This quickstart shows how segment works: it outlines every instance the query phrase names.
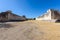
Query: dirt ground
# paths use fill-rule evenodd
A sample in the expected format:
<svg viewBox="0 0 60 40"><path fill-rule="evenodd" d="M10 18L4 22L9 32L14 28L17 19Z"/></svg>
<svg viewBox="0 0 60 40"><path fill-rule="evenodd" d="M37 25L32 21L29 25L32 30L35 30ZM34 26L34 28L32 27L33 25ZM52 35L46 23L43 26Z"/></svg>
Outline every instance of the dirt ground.
<svg viewBox="0 0 60 40"><path fill-rule="evenodd" d="M60 23L49 22L43 21L29 20L31 21L18 22L12 22L0 23L0 40L60 40Z"/></svg>

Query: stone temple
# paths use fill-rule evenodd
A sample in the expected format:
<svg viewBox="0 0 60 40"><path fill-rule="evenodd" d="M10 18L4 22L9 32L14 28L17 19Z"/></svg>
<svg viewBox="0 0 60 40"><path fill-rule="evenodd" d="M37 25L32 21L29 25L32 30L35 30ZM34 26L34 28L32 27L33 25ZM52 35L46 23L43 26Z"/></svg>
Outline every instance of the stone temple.
<svg viewBox="0 0 60 40"><path fill-rule="evenodd" d="M48 10L47 11L47 12L40 16L35 19L38 20L42 20L55 22L56 20L60 20L60 12L58 10L50 9Z"/></svg>

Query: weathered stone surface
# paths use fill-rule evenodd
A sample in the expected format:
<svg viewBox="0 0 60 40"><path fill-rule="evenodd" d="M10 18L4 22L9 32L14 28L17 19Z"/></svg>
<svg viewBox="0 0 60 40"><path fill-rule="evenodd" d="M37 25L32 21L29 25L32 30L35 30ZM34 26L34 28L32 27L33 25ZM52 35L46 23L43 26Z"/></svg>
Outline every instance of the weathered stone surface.
<svg viewBox="0 0 60 40"><path fill-rule="evenodd" d="M18 20L23 21L21 20L26 20L26 18L22 16L17 16L19 15L14 14L10 11L5 11L7 12L1 12L0 15L0 21L7 21L14 20Z"/></svg>
<svg viewBox="0 0 60 40"><path fill-rule="evenodd" d="M60 12L59 12L56 10L50 9L47 11L48 12L43 15L36 18L36 20L44 20L53 21L60 20Z"/></svg>

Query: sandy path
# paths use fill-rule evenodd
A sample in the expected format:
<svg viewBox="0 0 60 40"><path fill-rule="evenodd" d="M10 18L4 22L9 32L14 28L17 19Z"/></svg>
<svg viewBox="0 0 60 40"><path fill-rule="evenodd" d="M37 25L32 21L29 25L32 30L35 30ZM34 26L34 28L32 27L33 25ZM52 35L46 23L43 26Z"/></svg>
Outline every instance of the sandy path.
<svg viewBox="0 0 60 40"><path fill-rule="evenodd" d="M12 22L4 23L0 23L0 40L60 40L60 23L52 23L48 22L36 21L27 21L23 22Z"/></svg>
<svg viewBox="0 0 60 40"><path fill-rule="evenodd" d="M38 36L41 36L40 31L38 30L37 25L32 22L29 22L29 21L28 22L14 22L14 23L12 22L11 23L8 22L8 23L3 23L3 24L1 24L1 28L0 28L0 40L40 40L40 39L37 39ZM39 31L39 32L38 32ZM40 37L39 38L40 38Z"/></svg>

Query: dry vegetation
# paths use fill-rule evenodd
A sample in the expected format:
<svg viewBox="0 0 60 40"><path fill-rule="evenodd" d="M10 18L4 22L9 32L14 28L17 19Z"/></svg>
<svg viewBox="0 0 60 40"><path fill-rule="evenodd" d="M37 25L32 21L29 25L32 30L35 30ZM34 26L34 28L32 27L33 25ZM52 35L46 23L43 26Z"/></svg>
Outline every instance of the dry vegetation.
<svg viewBox="0 0 60 40"><path fill-rule="evenodd" d="M19 22L10 22L4 23L0 23L0 40L60 40L60 23L47 22L43 21L38 21L34 20L36 21L32 20L34 21L30 20L32 21Z"/></svg>

